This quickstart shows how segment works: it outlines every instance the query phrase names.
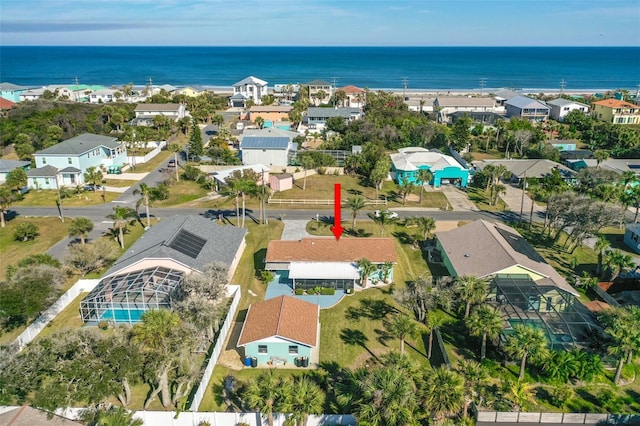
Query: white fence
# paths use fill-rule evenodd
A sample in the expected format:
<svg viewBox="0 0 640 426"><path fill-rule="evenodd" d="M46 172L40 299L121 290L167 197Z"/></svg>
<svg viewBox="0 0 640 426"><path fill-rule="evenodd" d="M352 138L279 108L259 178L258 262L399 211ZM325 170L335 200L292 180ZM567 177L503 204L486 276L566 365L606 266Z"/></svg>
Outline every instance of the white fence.
<svg viewBox="0 0 640 426"><path fill-rule="evenodd" d="M595 424L612 425L637 425L640 420L640 415L608 414L584 413L552 413L530 412L477 412L477 422L497 423L496 425L503 423L550 424L560 425L565 424L584 424L591 425Z"/></svg>
<svg viewBox="0 0 640 426"><path fill-rule="evenodd" d="M152 158L159 154L162 149L167 145L166 141L159 141L157 147L145 155L143 156L130 156L130 164L133 165L141 164L147 162Z"/></svg>
<svg viewBox="0 0 640 426"><path fill-rule="evenodd" d="M335 200L331 199L289 199L269 198L267 202L270 204L291 204L314 205L334 205ZM387 205L387 200L369 200L364 203L366 205ZM344 201L342 204L345 205Z"/></svg>
<svg viewBox="0 0 640 426"><path fill-rule="evenodd" d="M82 293L91 291L98 283L100 279L80 279L50 307L45 311L30 325L19 335L13 343L20 351L28 344L63 310Z"/></svg>
<svg viewBox="0 0 640 426"><path fill-rule="evenodd" d="M214 368L224 347L227 336L232 326L241 296L240 286L235 285L233 286L229 286L228 291L233 293L233 299L225 320L220 330L220 332L204 372L202 380L199 384L189 409L193 411L197 410L207 389Z"/></svg>

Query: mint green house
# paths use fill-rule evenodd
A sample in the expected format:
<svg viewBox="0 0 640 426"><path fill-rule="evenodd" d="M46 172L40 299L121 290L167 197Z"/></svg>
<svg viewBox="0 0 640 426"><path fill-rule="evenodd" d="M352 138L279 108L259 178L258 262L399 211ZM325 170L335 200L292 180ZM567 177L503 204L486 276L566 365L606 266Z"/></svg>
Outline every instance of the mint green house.
<svg viewBox="0 0 640 426"><path fill-rule="evenodd" d="M319 305L284 295L250 305L238 342L238 347L244 347L245 359L254 359L254 364L261 366L308 366L310 359L315 365L318 361L319 347ZM303 365L299 365L303 359L307 361Z"/></svg>
<svg viewBox="0 0 640 426"><path fill-rule="evenodd" d="M399 148L399 152L391 155L392 165L392 179L401 186L406 179L410 183L418 184L427 183L418 181L418 173L420 169L428 170L432 173L433 179L428 183L436 187L446 183L454 184L461 187L467 187L470 177L469 169L458 162L454 157L443 154L437 151L430 151L424 148L418 147Z"/></svg>

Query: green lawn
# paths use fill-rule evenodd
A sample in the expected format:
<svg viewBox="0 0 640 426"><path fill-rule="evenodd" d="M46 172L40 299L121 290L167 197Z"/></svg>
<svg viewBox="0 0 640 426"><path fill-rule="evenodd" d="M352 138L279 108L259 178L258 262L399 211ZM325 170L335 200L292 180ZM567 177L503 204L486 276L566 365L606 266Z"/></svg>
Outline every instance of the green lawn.
<svg viewBox="0 0 640 426"><path fill-rule="evenodd" d="M80 302L86 297L88 293L82 293L74 300L52 321L39 333L38 338L46 337L56 332L59 332L66 329L76 329L82 327L83 325L80 314Z"/></svg>
<svg viewBox="0 0 640 426"><path fill-rule="evenodd" d="M176 206L187 203L205 196L208 192L198 184L192 181L187 181L182 179L170 187L170 194L168 199L154 202L152 207L165 207Z"/></svg>
<svg viewBox="0 0 640 426"><path fill-rule="evenodd" d="M139 184L139 180L135 180L113 179L108 179L108 178L103 180L103 185L113 187L129 187L134 186Z"/></svg>
<svg viewBox="0 0 640 426"><path fill-rule="evenodd" d="M31 255L36 254L44 253L51 247L67 236L68 224L60 222L59 218L46 217L17 217L8 221L5 228L0 228L0 281L6 277L6 267L10 265L15 265L22 259ZM32 223L39 227L39 235L33 240L25 242L14 240L14 233L17 226L22 223Z"/></svg>
<svg viewBox="0 0 640 426"><path fill-rule="evenodd" d="M621 251L626 254L635 257L640 257L640 255L630 250L630 249L623 241L625 230L618 227L607 227L602 230L601 233L603 235L607 238L612 249L616 249Z"/></svg>
<svg viewBox="0 0 640 426"><path fill-rule="evenodd" d="M497 204L493 205L489 204L489 194L485 191L481 189L471 187L467 187L467 193L469 198L480 210L487 211L491 211L498 212L507 210L507 206L501 198L498 198Z"/></svg>
<svg viewBox="0 0 640 426"><path fill-rule="evenodd" d="M136 165L135 168L131 168L127 170L127 172L136 173L144 173L161 168L165 167L167 162L168 162L169 158L173 158L173 153L167 150L163 150L157 155L148 162Z"/></svg>
<svg viewBox="0 0 640 426"><path fill-rule="evenodd" d="M115 192L89 191L85 191L78 194L73 194L68 198L62 200L62 207L78 207L101 204L110 202L118 198L122 194ZM58 192L55 190L32 190L25 194L22 200L14 202L13 205L18 206L32 206L37 207L52 206L56 206L56 201L58 198ZM101 195L105 196L104 200Z"/></svg>

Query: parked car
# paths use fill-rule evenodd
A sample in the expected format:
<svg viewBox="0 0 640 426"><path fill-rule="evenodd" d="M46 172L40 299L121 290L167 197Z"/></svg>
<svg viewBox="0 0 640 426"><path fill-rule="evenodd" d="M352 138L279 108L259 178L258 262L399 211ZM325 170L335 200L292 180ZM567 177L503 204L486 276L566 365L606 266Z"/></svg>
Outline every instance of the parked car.
<svg viewBox="0 0 640 426"><path fill-rule="evenodd" d="M380 212L384 212L388 218L393 219L395 219L399 217L398 213L388 210L375 210L374 213L374 217L378 218L380 217L382 213Z"/></svg>
<svg viewBox="0 0 640 426"><path fill-rule="evenodd" d="M170 159L167 166L172 168L177 166L176 165L177 163L179 165L179 161L178 163L176 161L175 159Z"/></svg>
<svg viewBox="0 0 640 426"><path fill-rule="evenodd" d="M100 190L102 189L102 185L98 185L100 184L94 186L94 184L86 184L83 189L86 191L95 191Z"/></svg>

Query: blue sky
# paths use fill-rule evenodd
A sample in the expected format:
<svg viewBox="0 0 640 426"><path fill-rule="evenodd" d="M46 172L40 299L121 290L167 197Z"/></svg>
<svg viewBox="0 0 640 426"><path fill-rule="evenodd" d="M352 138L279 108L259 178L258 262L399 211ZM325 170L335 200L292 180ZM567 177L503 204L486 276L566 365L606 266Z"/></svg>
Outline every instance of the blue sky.
<svg viewBox="0 0 640 426"><path fill-rule="evenodd" d="M0 5L0 45L147 45L232 46L236 45L385 46L640 46L640 0L579 0L340 0L105 0L1 0Z"/></svg>

